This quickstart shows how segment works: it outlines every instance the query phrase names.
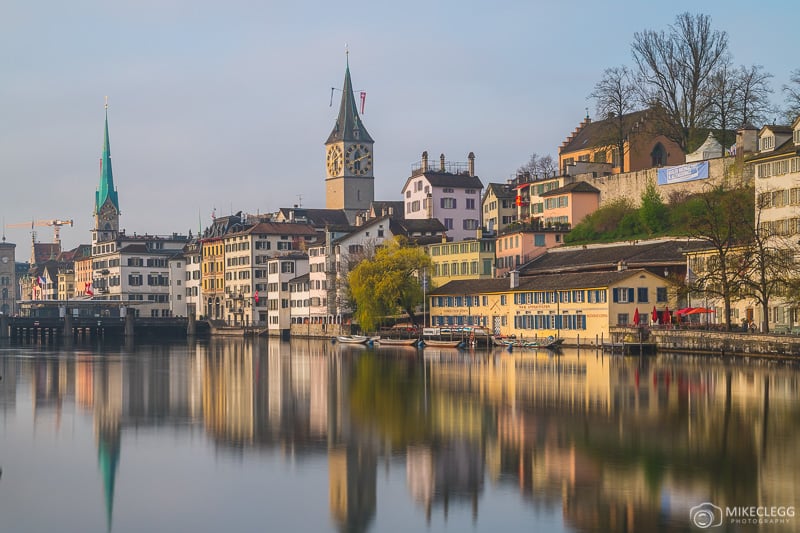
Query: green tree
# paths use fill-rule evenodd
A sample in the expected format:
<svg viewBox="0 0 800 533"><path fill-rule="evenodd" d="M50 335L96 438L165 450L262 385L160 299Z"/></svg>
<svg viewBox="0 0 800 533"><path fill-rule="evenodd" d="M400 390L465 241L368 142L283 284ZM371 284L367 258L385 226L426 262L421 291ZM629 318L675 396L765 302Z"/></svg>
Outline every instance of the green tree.
<svg viewBox="0 0 800 533"><path fill-rule="evenodd" d="M651 235L661 233L668 227L669 219L669 210L662 200L661 196L653 182L649 182L641 198L641 205L639 209L639 217L642 225L647 233Z"/></svg>
<svg viewBox="0 0 800 533"><path fill-rule="evenodd" d="M394 314L401 310L407 313L413 324L416 324L415 308L423 303L423 290L420 280L420 274L431 266L430 258L418 246L409 246L403 239L397 238L376 250L374 257L363 260L351 271L348 278L350 291L355 307L354 316L364 331L375 330L382 318Z"/></svg>

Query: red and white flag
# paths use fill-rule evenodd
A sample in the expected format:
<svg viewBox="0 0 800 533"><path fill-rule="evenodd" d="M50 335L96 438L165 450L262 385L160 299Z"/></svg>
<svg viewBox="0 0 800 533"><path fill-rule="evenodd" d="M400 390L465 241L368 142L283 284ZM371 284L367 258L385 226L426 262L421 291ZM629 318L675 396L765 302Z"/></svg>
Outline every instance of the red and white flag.
<svg viewBox="0 0 800 533"><path fill-rule="evenodd" d="M257 305L259 301L259 295L258 291L255 291L254 296L254 300Z"/></svg>
<svg viewBox="0 0 800 533"><path fill-rule="evenodd" d="M366 91L361 91L360 94L360 110L361 114L364 114L365 103L366 95Z"/></svg>
<svg viewBox="0 0 800 533"><path fill-rule="evenodd" d="M92 287L91 289L92 283L90 282L86 282L85 285L85 294L89 296L93 296L93 292Z"/></svg>

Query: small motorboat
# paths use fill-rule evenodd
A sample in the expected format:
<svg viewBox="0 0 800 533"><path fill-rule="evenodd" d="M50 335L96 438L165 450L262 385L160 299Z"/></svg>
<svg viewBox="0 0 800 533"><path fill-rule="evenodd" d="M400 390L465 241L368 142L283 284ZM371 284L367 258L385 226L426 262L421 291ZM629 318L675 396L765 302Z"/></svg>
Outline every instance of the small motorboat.
<svg viewBox="0 0 800 533"><path fill-rule="evenodd" d="M376 342L382 346L412 346L418 344L418 339L414 338L404 339L378 338Z"/></svg>
<svg viewBox="0 0 800 533"><path fill-rule="evenodd" d="M428 339L424 339L423 341L425 345L431 347L442 347L457 348L462 344L462 340L442 340Z"/></svg>
<svg viewBox="0 0 800 533"><path fill-rule="evenodd" d="M364 344L371 340L370 337L358 335L344 335L340 336L335 336L337 342L345 344Z"/></svg>

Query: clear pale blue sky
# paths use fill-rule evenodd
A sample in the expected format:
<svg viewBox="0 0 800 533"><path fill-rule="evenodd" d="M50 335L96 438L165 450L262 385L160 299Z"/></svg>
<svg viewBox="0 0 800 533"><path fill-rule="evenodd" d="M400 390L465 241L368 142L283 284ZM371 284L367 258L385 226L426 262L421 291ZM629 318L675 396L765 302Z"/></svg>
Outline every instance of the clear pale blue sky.
<svg viewBox="0 0 800 533"><path fill-rule="evenodd" d="M587 96L605 68L631 63L630 44L635 31L666 28L678 13L702 8L717 29L727 31L735 64L761 64L774 75L775 102L782 102L780 87L800 64L793 48L800 11L797 1L783 0L761 5L752 2L638 2L428 1L376 2L149 0L109 2L67 2L51 1L7 2L0 7L0 171L3 186L0 214L8 224L38 219L73 218L76 227L61 230L65 248L90 241L94 192L99 179L104 97L108 95L113 168L122 212L121 225L130 233L183 233L209 223L212 207L221 215L233 211L266 212L299 202L308 207L324 207L324 145L335 119L340 92L329 107L331 87L342 87L347 42L354 89L367 91L365 124L375 141L376 199L399 200L402 185L423 150L461 162L471 150L476 153L476 171L484 183L505 181L534 152L556 156L558 145L594 106ZM17 260L29 257L30 230L6 229L7 239L18 244ZM52 240L52 228L37 228L40 242Z"/></svg>

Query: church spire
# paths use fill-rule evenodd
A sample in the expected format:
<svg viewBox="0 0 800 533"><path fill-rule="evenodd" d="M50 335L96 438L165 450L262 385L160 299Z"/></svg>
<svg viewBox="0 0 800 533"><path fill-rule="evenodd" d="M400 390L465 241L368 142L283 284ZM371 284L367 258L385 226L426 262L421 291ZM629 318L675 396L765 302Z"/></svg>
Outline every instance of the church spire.
<svg viewBox="0 0 800 533"><path fill-rule="evenodd" d="M334 127L326 143L327 144L344 141L374 142L365 128L358 113L358 108L354 97L349 68L349 52L348 54L344 83L338 117Z"/></svg>
<svg viewBox="0 0 800 533"><path fill-rule="evenodd" d="M108 125L108 100L106 96L105 111L105 118L104 141L103 150L101 160L101 176L99 186L96 192L95 215L106 202L108 199L119 212L119 206L117 192L114 186L111 160L109 136Z"/></svg>

